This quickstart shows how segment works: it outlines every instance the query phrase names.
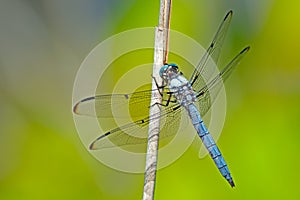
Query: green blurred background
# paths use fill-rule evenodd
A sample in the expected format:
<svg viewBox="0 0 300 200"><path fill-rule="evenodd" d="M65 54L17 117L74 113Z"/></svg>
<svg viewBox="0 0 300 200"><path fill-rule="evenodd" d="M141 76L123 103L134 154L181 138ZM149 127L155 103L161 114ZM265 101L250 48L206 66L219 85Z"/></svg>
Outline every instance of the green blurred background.
<svg viewBox="0 0 300 200"><path fill-rule="evenodd" d="M1 0L0 5L0 177L0 199L141 199L143 186L143 174L127 174L110 169L94 159L80 142L72 119L72 89L77 70L85 57L98 43L115 34L128 29L157 25L159 8L159 1L122 0ZM299 131L300 111L300 58L299 53L300 37L300 1L261 0L196 1L177 0L173 2L171 28L188 35L207 47L226 12L231 9L235 12L223 49L221 63L224 63L245 46L250 45L252 50L226 84L228 105L227 116L224 129L218 143L228 162L237 187L233 189L222 178L209 157L198 160L198 148L192 147L176 162L167 168L158 171L155 199L300 199L299 183L300 177L298 160L300 141Z"/></svg>

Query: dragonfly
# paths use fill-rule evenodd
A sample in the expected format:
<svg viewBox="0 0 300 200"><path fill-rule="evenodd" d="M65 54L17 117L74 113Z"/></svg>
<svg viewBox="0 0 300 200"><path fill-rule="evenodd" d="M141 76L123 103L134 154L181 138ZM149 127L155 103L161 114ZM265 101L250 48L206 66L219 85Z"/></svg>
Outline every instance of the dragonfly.
<svg viewBox="0 0 300 200"><path fill-rule="evenodd" d="M220 89L222 84L230 75L235 68L250 49L249 45L241 51L218 73L207 82L202 76L211 66L211 59L217 64L222 45L232 17L233 12L229 11L218 28L210 44L189 79L187 79L179 69L178 65L173 63L163 65L159 72L163 82L161 86L155 81L160 97L156 97L162 99L160 112L145 116L145 110L149 111L150 105L149 105L153 90L146 90L123 94L105 94L88 97L81 100L74 105L73 110L74 113L80 115L94 116L100 118L114 118L119 116L114 115L112 111L112 107L122 109L125 105L135 109L130 112L132 117L138 119L131 122L112 129L96 138L89 146L90 151L109 147L131 145L147 143L147 138L138 137L139 133L148 130L149 122L152 120L166 121L160 131L160 138L169 137L174 132L174 127L178 126L181 114L185 113L189 117L192 124L210 155L216 166L222 175L233 188L235 185L228 167L214 139L201 118L208 112L216 97L213 93L217 94ZM107 139L112 142L107 144ZM94 113L93 107L96 111Z"/></svg>

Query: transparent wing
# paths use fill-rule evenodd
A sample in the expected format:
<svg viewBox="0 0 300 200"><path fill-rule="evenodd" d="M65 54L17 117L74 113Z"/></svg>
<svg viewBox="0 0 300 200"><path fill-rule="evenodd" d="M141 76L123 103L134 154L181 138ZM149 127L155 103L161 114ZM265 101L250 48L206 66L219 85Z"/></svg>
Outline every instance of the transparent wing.
<svg viewBox="0 0 300 200"><path fill-rule="evenodd" d="M232 16L232 11L229 11L220 25L210 45L201 59L199 63L193 73L190 79L190 82L195 91L199 90L204 86L205 82L209 80L213 74L214 70L211 66L215 64L217 64L220 53L228 27L229 27Z"/></svg>
<svg viewBox="0 0 300 200"><path fill-rule="evenodd" d="M76 103L73 109L74 113L80 115L92 116L95 117L102 118L110 120L103 122L102 126L111 131L109 131L101 135L92 142L90 146L92 150L112 147L117 146L123 146L137 144L146 144L147 142L149 120L156 120L160 119L161 125L160 138L165 138L176 134L180 123L179 122L181 118L181 106L175 102L171 94L166 87L162 93L163 97L163 104L169 101L169 106L162 106L160 114L158 113L149 116L150 101L152 93L152 90L143 91L127 94L114 94L100 95L86 98ZM116 125L116 118L125 118L125 121L133 121L120 126ZM99 122L101 126L102 120ZM110 129L115 126L117 128ZM160 94L159 96L156 98L160 98Z"/></svg>
<svg viewBox="0 0 300 200"><path fill-rule="evenodd" d="M223 70L212 79L208 84L203 87L198 91L196 91L196 95L198 99L199 105L199 110L201 115L204 116L207 112L213 103L216 98L216 97L222 86L222 83L226 81L226 80L231 74L234 69L239 63L240 61L246 54L249 50L250 48L249 46L245 48L236 56L235 56L233 60L226 65Z"/></svg>
<svg viewBox="0 0 300 200"><path fill-rule="evenodd" d="M100 136L94 140L91 144L89 148L92 150L107 148L117 146L121 146L137 144L143 144L147 143L148 127L150 120L159 120L160 118L161 124L160 138L168 137L176 133L179 126L179 122L181 114L182 108L179 104L174 104L167 107L162 107L162 110L160 114L158 113L152 115L152 116L141 119L131 123L129 123L111 130Z"/></svg>
<svg viewBox="0 0 300 200"><path fill-rule="evenodd" d="M81 115L91 116L100 118L127 117L130 115L132 117L147 116L149 113L149 109L152 92L152 90L144 90L146 91L141 91L133 93L125 94L115 94L99 95L86 98L82 100L75 104L72 111L76 114ZM167 92L161 92L163 96L168 96ZM160 95L154 98L160 98Z"/></svg>

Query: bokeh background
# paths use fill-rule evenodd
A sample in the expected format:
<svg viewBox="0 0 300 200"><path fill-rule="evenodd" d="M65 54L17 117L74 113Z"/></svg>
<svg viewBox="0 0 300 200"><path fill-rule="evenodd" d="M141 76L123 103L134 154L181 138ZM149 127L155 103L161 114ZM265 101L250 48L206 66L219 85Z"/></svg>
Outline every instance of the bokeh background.
<svg viewBox="0 0 300 200"><path fill-rule="evenodd" d="M122 0L1 0L0 7L0 199L74 199L141 199L143 187L143 174L127 174L110 169L93 158L79 140L73 121L72 112L72 89L77 70L85 57L98 43L115 34L132 28L157 26L160 1ZM171 28L188 35L204 46L208 45L218 25L228 10L234 10L234 16L223 49L221 64L226 62L241 49L247 45L251 45L251 51L226 84L228 106L226 122L218 144L226 158L236 183L236 188L232 189L222 178L209 157L199 160L198 155L198 148L192 147L176 162L170 166L158 171L155 198L156 199L300 199L299 182L300 178L299 167L300 139L299 132L300 110L300 58L299 54L300 36L300 2L296 0L289 1L271 0L186 1L178 0L173 2Z"/></svg>

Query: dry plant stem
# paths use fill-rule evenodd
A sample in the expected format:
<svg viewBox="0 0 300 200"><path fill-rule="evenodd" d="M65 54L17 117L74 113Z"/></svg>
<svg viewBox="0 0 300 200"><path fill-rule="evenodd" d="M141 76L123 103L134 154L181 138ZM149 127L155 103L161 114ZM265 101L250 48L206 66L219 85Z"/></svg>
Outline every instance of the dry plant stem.
<svg viewBox="0 0 300 200"><path fill-rule="evenodd" d="M167 62L168 52L169 31L170 21L171 0L160 0L160 8L159 25L156 29L155 35L154 58L153 71L152 75L156 79L158 83L162 83L162 79L159 75L159 71L163 64ZM143 200L154 200L154 193L156 177L157 164L158 146L160 126L160 120L149 121L149 129L147 150L146 161L144 187L143 196ZM155 82L152 79L152 88L153 92L150 106L150 116L154 114L160 112L160 107L157 103L161 104L162 100L161 99L157 100L157 97L161 97L159 93L156 89L157 89Z"/></svg>

